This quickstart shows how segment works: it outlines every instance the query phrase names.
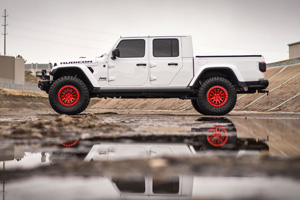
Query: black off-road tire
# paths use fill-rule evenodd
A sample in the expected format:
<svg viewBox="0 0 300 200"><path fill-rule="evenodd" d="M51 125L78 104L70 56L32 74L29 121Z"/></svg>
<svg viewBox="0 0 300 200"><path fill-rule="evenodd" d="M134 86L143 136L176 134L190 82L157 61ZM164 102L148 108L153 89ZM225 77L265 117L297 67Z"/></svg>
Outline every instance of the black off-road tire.
<svg viewBox="0 0 300 200"><path fill-rule="evenodd" d="M203 126L202 126L198 128L192 128L192 132L197 132L201 134L198 137L198 146L193 146L197 150L210 150L219 149L236 150L238 146L237 139L237 131L234 125L231 120L228 119L223 117L202 117L196 120L199 122L203 122Z"/></svg>
<svg viewBox="0 0 300 200"><path fill-rule="evenodd" d="M200 107L198 101L198 99L191 99L192 106L193 106L195 110L201 114L205 115L206 114Z"/></svg>
<svg viewBox="0 0 300 200"><path fill-rule="evenodd" d="M90 100L89 93L88 89L86 85L83 81L76 77L70 76L65 76L56 80L51 86L49 90L49 98L50 104L55 111L60 114L74 115L79 113L85 110L89 104Z"/></svg>
<svg viewBox="0 0 300 200"><path fill-rule="evenodd" d="M200 86L198 96L198 104L200 109L199 110L203 111L203 114L208 115L224 115L228 113L233 109L235 105L237 100L237 96L236 91L234 86L230 81L225 78L221 77L213 77L208 79Z"/></svg>

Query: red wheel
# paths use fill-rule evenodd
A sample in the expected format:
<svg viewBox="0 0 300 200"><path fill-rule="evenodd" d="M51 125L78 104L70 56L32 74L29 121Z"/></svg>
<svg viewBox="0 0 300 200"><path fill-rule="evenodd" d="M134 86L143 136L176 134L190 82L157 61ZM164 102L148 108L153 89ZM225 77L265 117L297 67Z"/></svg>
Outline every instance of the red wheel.
<svg viewBox="0 0 300 200"><path fill-rule="evenodd" d="M207 100L211 106L216 107L221 107L227 103L228 99L228 95L227 90L223 87L219 86L215 86L211 88L210 88L208 92L207 93Z"/></svg>
<svg viewBox="0 0 300 200"><path fill-rule="evenodd" d="M76 139L78 140L69 141L61 144L62 146L67 147L71 147L75 146L78 142L80 140Z"/></svg>
<svg viewBox="0 0 300 200"><path fill-rule="evenodd" d="M61 114L63 114L74 115L79 113L86 109L88 105L90 100L89 91L86 84L80 79L76 77L70 76L64 76L54 81L49 90L49 98L50 104L55 111Z"/></svg>
<svg viewBox="0 0 300 200"><path fill-rule="evenodd" d="M198 99L198 105L202 114L211 115L224 115L230 112L234 107L236 103L237 98L236 89L234 85L228 80L222 77L211 77L203 82L200 87L199 89L198 96L197 101Z"/></svg>
<svg viewBox="0 0 300 200"><path fill-rule="evenodd" d="M209 134L207 135L207 139L209 143L213 146L217 147L221 147L221 146L225 145L228 139L228 137L227 130L221 126L219 125L214 125L216 126L212 127L208 130Z"/></svg>
<svg viewBox="0 0 300 200"><path fill-rule="evenodd" d="M59 90L58 95L59 102L64 106L68 107L72 107L72 106L76 105L79 99L79 95L80 96L78 91L77 88L71 85L66 85Z"/></svg>

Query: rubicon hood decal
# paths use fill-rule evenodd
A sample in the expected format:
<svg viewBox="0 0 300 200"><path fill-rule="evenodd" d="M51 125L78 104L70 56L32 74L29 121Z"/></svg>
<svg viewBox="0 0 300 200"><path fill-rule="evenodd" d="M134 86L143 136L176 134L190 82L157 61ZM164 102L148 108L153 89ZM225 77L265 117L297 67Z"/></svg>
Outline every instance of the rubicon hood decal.
<svg viewBox="0 0 300 200"><path fill-rule="evenodd" d="M72 61L60 62L60 65L71 64L86 64L93 63L93 61L91 60L82 60L80 61Z"/></svg>

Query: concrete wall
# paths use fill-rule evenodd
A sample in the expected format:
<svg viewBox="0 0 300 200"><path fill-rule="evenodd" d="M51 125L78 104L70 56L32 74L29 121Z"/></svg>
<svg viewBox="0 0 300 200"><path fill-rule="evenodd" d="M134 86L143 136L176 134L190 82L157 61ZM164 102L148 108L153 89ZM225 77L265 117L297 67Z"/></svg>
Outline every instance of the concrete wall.
<svg viewBox="0 0 300 200"><path fill-rule="evenodd" d="M9 56L0 56L0 78L2 78L14 80L20 82L25 82L25 73L24 60L22 59L16 58Z"/></svg>
<svg viewBox="0 0 300 200"><path fill-rule="evenodd" d="M3 78L10 79L14 80L15 78L15 59L14 57L6 56L0 56L0 77Z"/></svg>
<svg viewBox="0 0 300 200"><path fill-rule="evenodd" d="M300 42L295 43L289 44L289 59L298 58L300 57Z"/></svg>
<svg viewBox="0 0 300 200"><path fill-rule="evenodd" d="M25 67L24 63L25 64L23 59L16 58L15 61L15 80L21 82L25 82L25 68L24 65Z"/></svg>

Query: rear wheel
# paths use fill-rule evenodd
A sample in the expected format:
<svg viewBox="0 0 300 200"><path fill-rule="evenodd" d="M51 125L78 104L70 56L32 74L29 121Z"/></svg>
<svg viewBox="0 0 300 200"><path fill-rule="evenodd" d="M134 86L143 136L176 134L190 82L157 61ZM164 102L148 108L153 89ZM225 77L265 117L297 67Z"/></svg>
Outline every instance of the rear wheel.
<svg viewBox="0 0 300 200"><path fill-rule="evenodd" d="M77 114L85 110L87 107L89 103L89 92L87 87L84 82L79 79L75 77L70 76L66 76L60 78L53 83L50 88L49 93L49 100L52 107L55 111L61 114L65 114L72 115Z"/></svg>
<svg viewBox="0 0 300 200"><path fill-rule="evenodd" d="M200 113L205 115L206 114L200 107L198 103L198 99L191 99L192 107L193 105L194 109Z"/></svg>
<svg viewBox="0 0 300 200"><path fill-rule="evenodd" d="M202 114L211 115L224 115L230 112L234 107L236 103L237 97L236 91L232 83L228 80L222 77L213 77L208 79L203 83L199 89L198 97L198 101L199 109L204 113Z"/></svg>

